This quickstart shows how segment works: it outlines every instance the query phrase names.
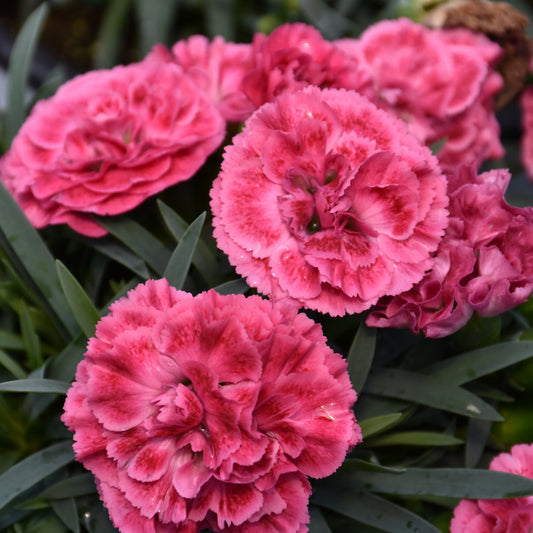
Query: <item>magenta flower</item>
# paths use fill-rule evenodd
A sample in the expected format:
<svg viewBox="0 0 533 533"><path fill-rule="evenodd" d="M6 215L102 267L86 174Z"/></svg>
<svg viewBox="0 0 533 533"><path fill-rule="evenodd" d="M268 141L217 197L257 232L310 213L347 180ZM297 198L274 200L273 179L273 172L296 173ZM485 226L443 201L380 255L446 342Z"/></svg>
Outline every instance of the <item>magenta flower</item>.
<svg viewBox="0 0 533 533"><path fill-rule="evenodd" d="M451 522L450 533L530 533L533 527L533 496L528 497L494 500L462 500L454 511L454 516ZM533 445L519 444L512 447L510 453L503 453L495 457L490 464L490 470L512 473L533 479Z"/></svg>
<svg viewBox="0 0 533 533"><path fill-rule="evenodd" d="M513 308L527 300L533 289L533 207L520 208L511 206L505 201L504 194L511 175L505 170L494 170L478 175L473 167L463 167L449 180L450 200L450 222L445 235L438 249L433 267L420 282L407 292L382 300L366 320L369 325L379 327L408 327L415 333L422 331L429 337L443 337L461 329L476 311L482 316L494 316Z"/></svg>
<svg viewBox="0 0 533 533"><path fill-rule="evenodd" d="M251 100L245 94L242 87L243 78L254 68L252 49L250 44L226 42L222 37L218 36L211 41L201 35L193 35L187 39L176 42L170 51L161 45L156 46L146 59L152 60L177 62L194 81L197 85L208 94L225 120L239 122L245 120L253 111L255 107Z"/></svg>
<svg viewBox="0 0 533 533"><path fill-rule="evenodd" d="M94 237L103 236L106 232L90 215L115 215L129 211L149 197L172 185L190 178L201 166L209 154L219 146L225 135L224 121L205 93L197 88L176 64L146 61L140 63L87 73L64 84L53 97L37 104L15 138L10 149L0 161L0 178L11 192L32 223L39 228L51 224L67 224L80 233Z"/></svg>
<svg viewBox="0 0 533 533"><path fill-rule="evenodd" d="M258 109L262 104L272 101L282 92L299 90L311 85L323 88L342 88L358 90L368 82L368 78L358 66L356 58L350 57L328 40L324 39L316 29L303 23L287 23L277 28L268 36L258 33L254 36L252 47L254 66L252 70L243 80L243 90Z"/></svg>
<svg viewBox="0 0 533 533"><path fill-rule="evenodd" d="M523 132L521 142L521 158L525 169L530 179L533 180L533 87L528 87L523 92L520 99L520 105L522 113L522 124Z"/></svg>
<svg viewBox="0 0 533 533"><path fill-rule="evenodd" d="M335 44L356 60L360 70L364 70L371 79L370 90L365 86L364 94L381 107L397 115L407 123L410 131L428 146L440 140L447 140L438 155L441 167L450 173L461 163L474 163L479 166L485 160L503 156L503 148L499 139L499 128L493 109L493 97L502 87L502 77L494 71L493 67L502 54L501 48L483 36L475 34L465 29L433 30L406 19L380 21L366 29L359 40L349 39L339 40Z"/></svg>
<svg viewBox="0 0 533 533"><path fill-rule="evenodd" d="M110 307L111 313L97 324L95 337L90 338L84 360L78 366L75 382L67 395L62 421L74 432L76 458L95 475L99 493L113 521L122 532L194 532L203 530L255 533L287 531L305 532L308 519L307 504L311 488L306 476L320 478L331 474L341 465L347 452L362 439L351 408L356 398L347 373L345 360L328 347L319 325L291 307L241 295L221 296L212 290L195 296L173 289L164 279L140 285Z"/></svg>
<svg viewBox="0 0 533 533"><path fill-rule="evenodd" d="M429 150L408 133L403 123L353 91L326 90L310 87L298 93L282 93L274 103L266 104L251 117L243 130L226 150L221 172L213 184L211 205L217 242L237 271L262 293L332 315L360 312L370 307L382 296L401 293L420 280L433 261L431 255L437 248L447 223L446 181Z"/></svg>

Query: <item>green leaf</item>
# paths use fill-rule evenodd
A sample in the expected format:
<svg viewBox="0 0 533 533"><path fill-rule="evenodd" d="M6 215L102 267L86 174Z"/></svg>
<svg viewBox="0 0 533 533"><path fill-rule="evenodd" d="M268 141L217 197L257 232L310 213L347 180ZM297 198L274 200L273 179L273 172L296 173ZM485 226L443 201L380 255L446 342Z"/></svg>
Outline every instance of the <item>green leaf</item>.
<svg viewBox="0 0 533 533"><path fill-rule="evenodd" d="M436 432L426 431L407 431L403 432L398 432L385 435L373 439L369 445L373 447L382 446L395 446L399 445L416 446L450 446L463 443L463 441L451 435Z"/></svg>
<svg viewBox="0 0 533 533"><path fill-rule="evenodd" d="M42 497L53 499L57 499L75 497L96 493L96 487L93 474L88 473L84 473L61 480L47 487L41 494Z"/></svg>
<svg viewBox="0 0 533 533"><path fill-rule="evenodd" d="M191 264L192 257L200 236L206 216L204 211L200 216L198 216L184 233L182 238L174 251L164 272L163 276L168 280L169 284L178 289L182 289L183 285Z"/></svg>
<svg viewBox="0 0 533 533"><path fill-rule="evenodd" d="M219 281L218 273L220 269L217 263L215 255L203 240L199 240L193 255L192 262L195 267L210 286L215 286ZM188 227L187 222L180 217L175 211L163 202L158 199L157 204L164 221L171 233L178 242L182 239L184 234Z"/></svg>
<svg viewBox="0 0 533 533"><path fill-rule="evenodd" d="M73 341L60 353L50 362L47 374L50 378L58 380L71 381L74 377L77 366L83 358L86 347L87 340L86 337L81 334Z"/></svg>
<svg viewBox="0 0 533 533"><path fill-rule="evenodd" d="M235 12L236 4L235 0L207 0L207 3L205 11L208 34L212 37L219 35L223 36L226 41L235 41Z"/></svg>
<svg viewBox="0 0 533 533"><path fill-rule="evenodd" d="M95 325L99 320L100 316L96 308L80 284L60 260L56 260L57 271L61 286L73 314L85 335L89 338L94 335Z"/></svg>
<svg viewBox="0 0 533 533"><path fill-rule="evenodd" d="M0 391L19 392L30 393L28 392L42 393L65 394L70 387L70 383L61 381L43 378L28 378L18 380L3 382L0 383Z"/></svg>
<svg viewBox="0 0 533 533"><path fill-rule="evenodd" d="M133 3L133 0L115 0L108 3L101 23L96 42L96 47L94 64L96 69L106 69L115 66L119 61L121 50L124 43L124 35L128 19L127 15Z"/></svg>
<svg viewBox="0 0 533 533"><path fill-rule="evenodd" d="M0 330L0 347L6 349L23 350L24 346L21 337L13 332L9 331Z"/></svg>
<svg viewBox="0 0 533 533"><path fill-rule="evenodd" d="M355 336L347 356L348 364L348 372L354 389L360 394L363 389L364 384L366 380L371 367L374 356L376 341L376 328L370 328L362 321Z"/></svg>
<svg viewBox="0 0 533 533"><path fill-rule="evenodd" d="M141 56L145 56L152 48L157 43L169 44L168 42L178 5L178 0L158 0L156 9L155 10L153 0L136 0L137 18L140 29L140 52Z"/></svg>
<svg viewBox="0 0 533 533"><path fill-rule="evenodd" d="M0 364L9 372L18 379L26 379L27 375L26 371L11 357L4 351L0 349Z"/></svg>
<svg viewBox="0 0 533 533"><path fill-rule="evenodd" d="M492 425L492 422L478 419L469 419L467 427L467 431L465 451L465 466L468 468L475 468L480 460L487 443Z"/></svg>
<svg viewBox="0 0 533 533"><path fill-rule="evenodd" d="M30 311L25 301L21 299L18 306L22 339L28 359L28 366L32 369L39 368L43 363L39 336L36 332L30 315Z"/></svg>
<svg viewBox="0 0 533 533"><path fill-rule="evenodd" d="M348 18L346 18L333 9L329 7L325 1L321 0L299 0L300 8L307 18L318 28L325 38L332 40L337 39L346 34L354 27Z"/></svg>
<svg viewBox="0 0 533 533"><path fill-rule="evenodd" d="M98 222L107 230L136 254L160 276L162 276L171 255L170 251L153 235L142 226L128 217L123 216L121 217L99 217Z"/></svg>
<svg viewBox="0 0 533 533"><path fill-rule="evenodd" d="M110 241L106 239L99 239L89 243L89 245L104 255L121 264L136 274L142 279L147 280L150 276L150 272L144 261L131 251L123 246L119 243Z"/></svg>
<svg viewBox="0 0 533 533"><path fill-rule="evenodd" d="M50 502L54 511L59 518L69 529L75 533L80 533L80 526L77 507L74 498L65 498L67 499L53 500Z"/></svg>
<svg viewBox="0 0 533 533"><path fill-rule="evenodd" d="M4 186L0 182L0 245L20 276L36 296L42 306L50 316L63 336L67 339L72 338L78 330L58 280L54 258L38 234Z"/></svg>
<svg viewBox="0 0 533 533"><path fill-rule="evenodd" d="M33 107L39 100L49 98L55 94L60 86L66 82L67 76L63 68L60 66L55 68L49 73L44 81L34 94L29 106Z"/></svg>
<svg viewBox="0 0 533 533"><path fill-rule="evenodd" d="M393 426L403 417L403 413L393 413L374 417L361 420L359 420L359 425L362 431L363 439L366 439L375 434L383 431Z"/></svg>
<svg viewBox="0 0 533 533"><path fill-rule="evenodd" d="M366 391L375 394L404 400L470 417L499 421L503 420L500 414L491 406L473 394L463 389L451 385L432 376L407 371L400 369L392 369L388 368L380 370L368 378L366 385Z"/></svg>
<svg viewBox="0 0 533 533"><path fill-rule="evenodd" d="M343 463L341 467L343 471L361 471L382 472L394 474L399 474L405 471L405 468L390 467L359 459L346 459Z"/></svg>
<svg viewBox="0 0 533 533"><path fill-rule="evenodd" d="M82 516L82 520L83 524L90 533L119 533L118 529L115 529L110 519L107 511L99 501L93 501L92 505L88 507L86 511Z"/></svg>
<svg viewBox="0 0 533 533"><path fill-rule="evenodd" d="M215 291L222 295L235 294L242 294L251 288L244 279L236 279L221 284L214 287Z"/></svg>
<svg viewBox="0 0 533 533"><path fill-rule="evenodd" d="M10 56L7 77L8 82L7 93L7 113L5 119L5 124L8 146L25 120L25 100L29 71L39 36L48 12L48 3L43 3L32 12L23 25L16 39Z"/></svg>
<svg viewBox="0 0 533 533"><path fill-rule="evenodd" d="M512 341L492 345L465 353L440 362L423 369L423 372L437 378L442 382L457 385L461 385L529 358L533 356L533 341Z"/></svg>
<svg viewBox="0 0 533 533"><path fill-rule="evenodd" d="M309 533L331 533L331 530L321 512L319 507L311 505L309 507L310 520L309 529Z"/></svg>
<svg viewBox="0 0 533 533"><path fill-rule="evenodd" d="M19 532L21 533L68 533L67 529L62 522L53 512L43 514L39 514L32 516L28 519L24 529Z"/></svg>
<svg viewBox="0 0 533 533"><path fill-rule="evenodd" d="M312 497L312 502L328 508L364 524L377 528L381 531L391 533L440 533L438 529L417 515L404 508L376 495L363 490L360 484L351 482L352 478L336 475L334 477L314 484L314 493Z"/></svg>
<svg viewBox="0 0 533 533"><path fill-rule="evenodd" d="M515 498L533 495L533 480L522 476L503 472L479 469L441 468L410 468L399 474L393 474L373 472L340 472L331 478L335 483L342 485L347 482L351 483L356 482L369 491L402 496L440 496L458 498L486 499Z"/></svg>
<svg viewBox="0 0 533 533"><path fill-rule="evenodd" d="M75 459L72 449L72 440L57 443L47 447L26 458L13 466L5 472L0 475L0 509L4 507L10 502L25 491L54 472L63 467Z"/></svg>

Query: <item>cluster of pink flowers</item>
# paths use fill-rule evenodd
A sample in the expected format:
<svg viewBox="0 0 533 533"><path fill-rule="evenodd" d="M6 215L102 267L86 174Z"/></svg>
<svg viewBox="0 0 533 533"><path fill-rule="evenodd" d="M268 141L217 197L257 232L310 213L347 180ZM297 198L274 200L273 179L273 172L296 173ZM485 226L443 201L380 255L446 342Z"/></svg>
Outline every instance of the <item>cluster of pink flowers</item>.
<svg viewBox="0 0 533 533"><path fill-rule="evenodd" d="M319 327L297 311L303 307L335 316L371 310L366 323L378 327L406 327L434 338L447 335L463 326L475 312L491 317L526 301L533 289L533 209L512 207L503 198L511 175L504 169L477 174L483 162L504 155L492 103L503 82L495 67L503 51L496 43L466 30L432 30L405 19L376 23L359 38L330 42L307 24L286 24L267 35L256 34L251 43L231 43L195 35L168 48L158 45L140 63L84 74L66 83L55 96L36 105L0 163L0 178L36 227L65 223L81 234L97 238L107 233L96 217L126 213L151 196L192 177L223 141L227 122L246 122L225 151L222 168L211 189L214 235L220 248L250 285L271 299L203 293L195 297L173 289L163 280L142 285L111 307L111 314L100 321L66 401L63 420L75 434L76 457L95 475L100 494L115 524L124 532L194 532L204 527L232 532L306 531L309 478L332 474L362 436L350 409L355 400L343 359L328 348ZM524 95L526 143L531 143L533 92ZM429 148L437 142L444 142L436 157Z"/></svg>
<svg viewBox="0 0 533 533"><path fill-rule="evenodd" d="M533 496L528 497L493 500L462 500L455 509L450 528L450 533L531 533L533 526ZM523 476L533 479L533 445L519 444L512 447L509 453L503 453L495 457L492 461L489 468L494 471L506 472Z"/></svg>
<svg viewBox="0 0 533 533"><path fill-rule="evenodd" d="M478 175L472 167L462 166L448 182L450 218L446 233L439 246L432 269L410 291L382 300L366 321L370 326L385 327L408 327L415 332L423 331L428 337L444 337L464 326L476 310L481 316L495 316L526 301L533 290L533 207L520 208L511 206L503 198L511 176L506 170L494 170Z"/></svg>
<svg viewBox="0 0 533 533"><path fill-rule="evenodd" d="M328 347L319 325L290 306L272 303L257 296L222 296L212 291L193 296L170 287L164 279L140 285L110 307L111 312L98 323L95 336L90 339L84 360L78 366L76 379L67 396L63 420L75 434L75 455L96 477L98 489L115 525L123 532L194 532L202 530L257 533L304 532L308 521L307 502L311 490L307 477L321 478L334 472L341 464L348 450L361 440L361 431L350 408L357 397L349 382L345 360Z"/></svg>
<svg viewBox="0 0 533 533"><path fill-rule="evenodd" d="M357 41L346 39L337 42L338 46L357 59L359 66L371 79L371 85L364 94L381 107L400 117L407 123L410 130L427 146L442 140L446 140L438 155L441 168L452 173L460 163L474 163L479 166L484 160L499 158L505 153L499 139L499 126L493 111L493 98L502 86L502 78L493 68L502 55L502 49L483 35L475 34L465 29L441 30L430 30L407 19L399 19L380 22L368 28Z"/></svg>
<svg viewBox="0 0 533 533"><path fill-rule="evenodd" d="M224 121L243 121L264 103L274 101L280 94L297 91L311 85L321 89L340 88L357 91L406 122L410 130L426 145L447 139L438 158L445 172L462 162L480 162L502 155L498 126L490 104L502 81L493 68L501 49L483 37L466 31L436 31L403 19L375 24L361 38L329 42L314 28L300 23L283 25L267 36L257 33L251 43L227 43L220 36L211 41L199 34L178 42L169 50L159 44L143 61L132 65L88 73L66 83L53 98L39 102L14 140L13 145L0 162L0 177L36 227L66 223L82 234L95 237L106 234L91 215L109 216L126 212L163 189L192 177L211 152L218 148L224 136Z"/></svg>

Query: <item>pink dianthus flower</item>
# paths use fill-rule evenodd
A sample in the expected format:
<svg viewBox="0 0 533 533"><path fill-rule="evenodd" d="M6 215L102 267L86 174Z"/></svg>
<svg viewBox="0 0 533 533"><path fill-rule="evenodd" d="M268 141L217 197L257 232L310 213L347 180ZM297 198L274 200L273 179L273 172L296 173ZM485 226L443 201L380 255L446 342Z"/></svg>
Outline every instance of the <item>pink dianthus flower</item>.
<svg viewBox="0 0 533 533"><path fill-rule="evenodd" d="M533 527L533 496L528 497L492 500L462 500L455 509L453 518L450 527L450 533L530 533ZM512 447L510 453L503 453L495 457L492 461L489 468L494 471L506 472L523 476L533 479L533 445L519 444Z"/></svg>
<svg viewBox="0 0 533 533"><path fill-rule="evenodd" d="M165 279L143 283L110 306L110 314L101 319L76 372L76 379L67 395L62 420L74 433L76 458L95 475L99 493L113 521L122 533L192 533L207 528L215 532L251 533L304 532L309 519L307 508L310 486L306 476L320 478L331 474L341 465L347 452L362 439L351 408L356 398L346 370L346 361L328 347L320 326L288 305L274 304L257 296L229 295L224 297L211 290L195 296L172 288Z"/></svg>
<svg viewBox="0 0 533 533"><path fill-rule="evenodd" d="M401 293L419 281L432 264L432 254L437 248L447 223L446 181L430 151L408 133L403 123L353 91L309 87L301 92L281 94L275 102L264 105L248 120L244 129L226 149L221 172L215 181L211 192L214 230L218 245L249 284L277 299L287 299L298 305L333 315L359 312L371 307L381 296Z"/></svg>
<svg viewBox="0 0 533 533"><path fill-rule="evenodd" d="M449 179L450 221L444 237L437 251L433 267L420 282L407 292L381 300L366 320L369 325L377 327L408 327L415 333L422 331L429 337L443 337L461 329L476 311L482 316L495 316L520 304L528 299L533 289L533 207L520 208L511 206L503 198L510 178L508 170L494 170L478 175L472 166L463 166Z"/></svg>
<svg viewBox="0 0 533 533"><path fill-rule="evenodd" d="M253 68L253 59L252 48L251 44L226 42L221 36L217 36L211 41L202 35L193 35L187 39L178 41L173 45L170 51L161 45L156 45L147 59L157 61L166 61L177 62L198 86L208 94L225 120L232 122L245 121L256 107L243 91L242 83L243 79Z"/></svg>
<svg viewBox="0 0 533 533"><path fill-rule="evenodd" d="M176 65L171 63L145 61L139 63L86 73L66 82L52 98L38 102L14 139L11 148L0 161L0 178L15 198L33 225L40 228L50 224L67 224L80 233L96 238L107 232L93 219L92 214L104 216L121 214L132 209L149 197L176 183L189 179L220 144L225 136L225 123L207 95Z"/></svg>
<svg viewBox="0 0 533 533"><path fill-rule="evenodd" d="M331 42L323 38L319 31L313 27L302 23L288 23L278 27L268 36L257 32L252 43L252 50L254 65L251 71L243 80L243 90L257 108L267 102L271 102L280 94L286 91L297 91L311 85L321 88L341 88L359 90L369 81L363 70L358 68L357 59L346 54Z"/></svg>
<svg viewBox="0 0 533 533"><path fill-rule="evenodd" d="M356 60L359 70L364 70L371 79L370 88L365 87L364 94L381 107L397 115L407 123L410 131L428 146L442 140L446 141L438 154L440 166L450 173L461 163L475 163L478 167L484 160L502 157L504 151L499 139L499 126L493 110L494 95L502 88L502 77L492 68L502 55L501 48L482 35L475 34L465 29L433 30L404 18L396 20L383 21L366 28L359 40L344 39L334 43Z"/></svg>
<svg viewBox="0 0 533 533"><path fill-rule="evenodd" d="M521 142L521 158L525 169L530 179L533 180L533 87L528 87L523 92L520 98L520 105L522 113L522 126L523 132Z"/></svg>

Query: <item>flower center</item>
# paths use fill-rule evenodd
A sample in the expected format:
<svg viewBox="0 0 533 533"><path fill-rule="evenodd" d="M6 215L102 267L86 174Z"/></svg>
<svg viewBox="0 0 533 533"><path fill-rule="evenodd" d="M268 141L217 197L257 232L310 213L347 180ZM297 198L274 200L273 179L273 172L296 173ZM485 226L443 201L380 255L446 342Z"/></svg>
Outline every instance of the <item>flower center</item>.
<svg viewBox="0 0 533 533"><path fill-rule="evenodd" d="M193 390L185 382L174 385L170 385L162 394L158 396L155 402L159 407L159 412L156 417L158 421L165 424L174 426L178 429L182 430L187 428L191 429L200 425L203 419L204 411L202 404Z"/></svg>

